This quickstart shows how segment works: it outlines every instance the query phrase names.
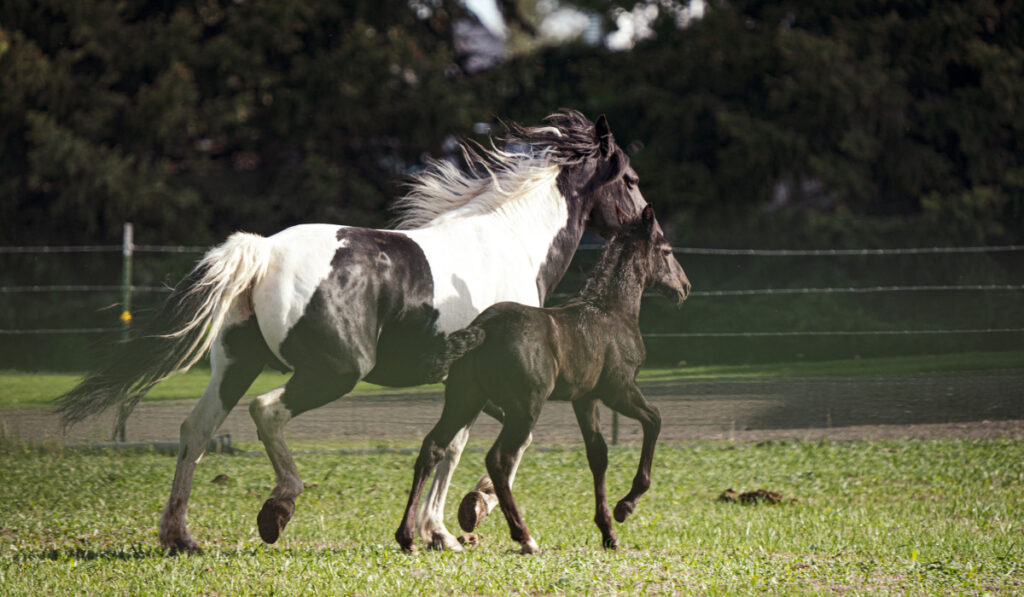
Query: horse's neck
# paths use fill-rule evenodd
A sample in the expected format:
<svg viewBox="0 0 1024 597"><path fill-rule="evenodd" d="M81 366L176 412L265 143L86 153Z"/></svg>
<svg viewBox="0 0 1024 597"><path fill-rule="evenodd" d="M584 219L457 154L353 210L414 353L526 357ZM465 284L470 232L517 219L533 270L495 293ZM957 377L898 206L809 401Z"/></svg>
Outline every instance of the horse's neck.
<svg viewBox="0 0 1024 597"><path fill-rule="evenodd" d="M476 211L469 205L458 209L435 221L429 227L439 234L448 236L454 242L471 238L482 238L485 244L502 243L494 248L491 260L497 268L506 263L518 271L523 266L532 271L540 306L565 274L582 236L586 219L586 211L582 201L563 197L555 178L548 183L536 185L519 197L486 211ZM465 251L473 250L466 241Z"/></svg>

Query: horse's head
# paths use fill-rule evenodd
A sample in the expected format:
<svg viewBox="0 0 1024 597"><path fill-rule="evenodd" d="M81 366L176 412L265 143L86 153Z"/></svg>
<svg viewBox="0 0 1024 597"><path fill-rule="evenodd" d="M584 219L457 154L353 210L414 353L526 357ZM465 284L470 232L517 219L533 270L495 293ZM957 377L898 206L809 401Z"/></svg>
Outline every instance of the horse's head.
<svg viewBox="0 0 1024 597"><path fill-rule="evenodd" d="M591 206L588 221L590 227L607 239L624 223L638 218L647 204L639 188L639 177L631 165L629 157L616 143L605 116L601 114L593 125L594 137L598 149L595 154L581 164L580 173L586 182L582 187L582 195L590 200Z"/></svg>
<svg viewBox="0 0 1024 597"><path fill-rule="evenodd" d="M648 204L642 211L637 230L634 234L637 238L633 239L638 251L643 251L642 256L646 258L646 285L678 304L682 303L688 296L691 286L687 276L674 255L673 249L666 239L657 221L652 207Z"/></svg>
<svg viewBox="0 0 1024 597"><path fill-rule="evenodd" d="M594 123L576 110L563 110L548 117L549 126L535 127L514 127L514 136L548 153L551 159L562 168L558 181L559 190L568 201L579 208L587 226L605 238L610 238L623 224L637 219L647 203L639 189L639 177L631 166L629 156L617 145L605 115L599 116Z"/></svg>

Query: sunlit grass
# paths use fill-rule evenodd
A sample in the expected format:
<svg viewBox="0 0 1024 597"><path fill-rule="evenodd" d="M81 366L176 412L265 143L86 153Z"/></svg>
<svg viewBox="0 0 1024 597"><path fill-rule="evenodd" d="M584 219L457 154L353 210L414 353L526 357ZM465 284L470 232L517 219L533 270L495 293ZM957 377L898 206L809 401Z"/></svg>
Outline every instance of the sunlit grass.
<svg viewBox="0 0 1024 597"><path fill-rule="evenodd" d="M945 594L1015 593L1024 590L1024 443L1015 441L950 441L935 442L771 443L758 446L717 443L661 447L656 457L653 487L630 520L616 527L622 546L618 552L604 552L594 523L590 474L582 450L528 451L517 478L516 497L544 553L530 557L515 556L504 520L496 514L481 524L482 544L466 554L423 552L413 557L400 553L392 537L403 509L415 455L407 453L301 455L296 459L309 489L300 499L294 519L276 546L262 545L255 530L255 516L271 487L273 475L266 457L209 456L199 465L188 522L207 554L197 557L167 558L156 545L156 522L167 496L175 459L151 454L78 454L57 448L45 453L10 444L3 447L0 483L5 489L5 506L0 511L0 586L4 595L75 594L364 594L655 593L728 594L758 592ZM717 495L726 488L779 490L791 502L776 506L743 506L715 502ZM628 489L639 452L634 449L612 449L608 485L612 500ZM447 519L456 531L454 512L460 496L482 473L483 452L467 452L454 480ZM231 478L225 485L211 482L222 472Z"/></svg>
<svg viewBox="0 0 1024 597"><path fill-rule="evenodd" d="M674 368L647 368L640 372L640 381L669 381L739 377L764 377L768 378L791 377L891 375L946 371L990 370L1013 368L1024 368L1024 351L978 352L940 355L853 359L837 361L820 361L719 366L682 366ZM0 382L5 390L0 395L0 408L48 407L54 397L72 388L80 378L80 374L60 373L26 373L14 371L0 371ZM147 401L192 399L201 395L208 381L209 370L198 368L184 374L173 377L156 386L146 397ZM257 395L282 385L289 375L267 370L253 384L246 395ZM361 381L355 388L354 392L396 391ZM442 389L441 384L432 384L400 391L436 391Z"/></svg>

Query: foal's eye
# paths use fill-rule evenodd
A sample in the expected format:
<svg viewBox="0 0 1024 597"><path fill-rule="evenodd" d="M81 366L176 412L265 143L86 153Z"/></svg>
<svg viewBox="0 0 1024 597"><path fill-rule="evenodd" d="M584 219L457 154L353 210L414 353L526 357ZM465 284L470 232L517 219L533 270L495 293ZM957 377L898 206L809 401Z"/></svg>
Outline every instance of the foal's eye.
<svg viewBox="0 0 1024 597"><path fill-rule="evenodd" d="M673 249L670 247L666 247L661 249L661 251L664 256L671 256L673 253Z"/></svg>
<svg viewBox="0 0 1024 597"><path fill-rule="evenodd" d="M633 188L637 186L639 182L639 178L635 176L628 175L623 178L628 187Z"/></svg>

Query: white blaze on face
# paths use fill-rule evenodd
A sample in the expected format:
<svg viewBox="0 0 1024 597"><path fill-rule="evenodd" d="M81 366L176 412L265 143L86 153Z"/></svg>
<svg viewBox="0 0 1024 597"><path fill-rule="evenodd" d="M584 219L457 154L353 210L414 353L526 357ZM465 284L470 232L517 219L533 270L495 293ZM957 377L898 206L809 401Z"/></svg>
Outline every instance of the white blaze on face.
<svg viewBox="0 0 1024 597"><path fill-rule="evenodd" d="M253 291L253 300L260 329L270 348L277 358L288 364L280 353L280 346L290 329L298 322L315 291L331 272L333 258L338 249L344 247L346 242L337 240L337 233L344 226L317 224L294 226L268 238L272 245L272 258L267 273Z"/></svg>

